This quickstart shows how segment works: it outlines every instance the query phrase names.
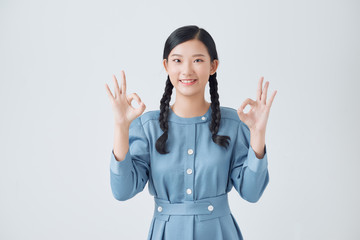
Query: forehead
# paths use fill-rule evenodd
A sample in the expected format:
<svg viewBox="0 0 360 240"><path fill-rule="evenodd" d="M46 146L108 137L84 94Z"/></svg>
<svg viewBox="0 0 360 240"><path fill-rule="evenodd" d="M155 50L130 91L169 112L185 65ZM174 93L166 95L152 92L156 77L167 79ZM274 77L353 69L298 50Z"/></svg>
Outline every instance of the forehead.
<svg viewBox="0 0 360 240"><path fill-rule="evenodd" d="M173 54L176 54L177 56L181 55L185 57L192 56L196 54L201 54L205 56L206 57L210 57L206 47L201 41L194 39L182 43L173 48L169 55L170 58Z"/></svg>

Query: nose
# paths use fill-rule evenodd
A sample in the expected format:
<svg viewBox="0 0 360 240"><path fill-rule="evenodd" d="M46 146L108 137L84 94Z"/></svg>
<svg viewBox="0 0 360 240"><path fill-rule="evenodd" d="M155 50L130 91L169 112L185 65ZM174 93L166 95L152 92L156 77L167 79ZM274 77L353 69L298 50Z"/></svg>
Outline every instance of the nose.
<svg viewBox="0 0 360 240"><path fill-rule="evenodd" d="M192 62L190 61L188 61L184 63L183 66L182 70L182 74L184 78L191 77L193 75L194 71L192 64Z"/></svg>

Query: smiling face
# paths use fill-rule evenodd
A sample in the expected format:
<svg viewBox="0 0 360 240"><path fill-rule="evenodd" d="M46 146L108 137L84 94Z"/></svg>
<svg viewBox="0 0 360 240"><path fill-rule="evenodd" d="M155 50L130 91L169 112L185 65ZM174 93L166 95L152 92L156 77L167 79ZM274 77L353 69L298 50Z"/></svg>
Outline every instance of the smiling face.
<svg viewBox="0 0 360 240"><path fill-rule="evenodd" d="M200 94L204 95L205 87L209 79L209 76L215 73L218 65L218 60L214 60L211 62L210 56L205 45L199 40L194 39L182 43L173 48L168 57L168 60L164 59L163 62L165 69L169 76L171 82L176 90L176 95L180 94L186 96L191 96Z"/></svg>

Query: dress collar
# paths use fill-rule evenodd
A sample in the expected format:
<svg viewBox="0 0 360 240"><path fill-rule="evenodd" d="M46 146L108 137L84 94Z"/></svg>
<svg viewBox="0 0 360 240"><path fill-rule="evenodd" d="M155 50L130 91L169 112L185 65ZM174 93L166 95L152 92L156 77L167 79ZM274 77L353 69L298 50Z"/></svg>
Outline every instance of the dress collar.
<svg viewBox="0 0 360 240"><path fill-rule="evenodd" d="M183 124L187 124L202 123L210 121L211 117L211 111L212 113L211 106L210 104L208 111L203 115L195 117L188 118L184 118L179 116L175 114L171 108L170 106L169 109L169 113L168 120L174 122Z"/></svg>

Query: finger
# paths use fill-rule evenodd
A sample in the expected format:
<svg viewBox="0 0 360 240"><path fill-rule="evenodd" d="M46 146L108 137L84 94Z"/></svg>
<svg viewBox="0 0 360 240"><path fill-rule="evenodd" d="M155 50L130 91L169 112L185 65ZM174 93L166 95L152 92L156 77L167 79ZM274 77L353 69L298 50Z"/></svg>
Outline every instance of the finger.
<svg viewBox="0 0 360 240"><path fill-rule="evenodd" d="M246 116L246 115L243 111L243 109L239 108L238 108L237 112L239 116L240 120L242 120L243 121Z"/></svg>
<svg viewBox="0 0 360 240"><path fill-rule="evenodd" d="M138 115L139 115L145 110L146 106L144 103L145 102L140 102L139 106L140 104L140 107L135 109Z"/></svg>
<svg viewBox="0 0 360 240"><path fill-rule="evenodd" d="M122 94L126 94L126 77L124 71L123 70L121 71L122 75L122 88L121 91L122 89Z"/></svg>
<svg viewBox="0 0 360 240"><path fill-rule="evenodd" d="M245 107L249 104L250 106L254 106L256 103L255 101L249 98L247 98L241 105L238 109L237 112L239 116L241 121L245 121L245 120L247 117L247 113L244 113L244 111Z"/></svg>
<svg viewBox="0 0 360 240"><path fill-rule="evenodd" d="M114 96L113 96L109 87L105 82L105 86L106 88L107 94L110 100L114 100Z"/></svg>
<svg viewBox="0 0 360 240"><path fill-rule="evenodd" d="M256 102L249 98L247 98L241 105L238 110L239 111L243 113L243 112L245 108L249 103L250 106L254 106Z"/></svg>
<svg viewBox="0 0 360 240"><path fill-rule="evenodd" d="M261 77L258 83L257 94L257 101L261 101L262 87L264 77Z"/></svg>
<svg viewBox="0 0 360 240"><path fill-rule="evenodd" d="M129 101L130 106L132 106L131 103L134 98L138 104L141 105L142 102L140 98L136 93L134 93L130 94L127 98L128 98L128 103Z"/></svg>
<svg viewBox="0 0 360 240"><path fill-rule="evenodd" d="M116 99L118 95L119 97L121 93L118 83L117 78L116 79L115 75L113 75L114 83L115 93L115 97Z"/></svg>
<svg viewBox="0 0 360 240"><path fill-rule="evenodd" d="M145 104L141 101L140 97L135 93L132 93L132 94L128 96L129 102L130 102L130 106L134 109L137 115L141 114L144 110L146 108ZM140 107L136 108L133 108L131 105L132 98L133 99L135 99Z"/></svg>
<svg viewBox="0 0 360 240"><path fill-rule="evenodd" d="M262 94L261 101L263 104L266 104L267 97L267 93L269 84L268 80L265 84Z"/></svg>
<svg viewBox="0 0 360 240"><path fill-rule="evenodd" d="M251 98L247 98L242 104L240 107L240 108L244 109L246 106L247 105L249 104L251 106L255 106L256 105L256 101L252 100Z"/></svg>
<svg viewBox="0 0 360 240"><path fill-rule="evenodd" d="M272 103L274 99L277 92L277 90L275 90L269 100L267 104L268 108L270 109L272 105Z"/></svg>

